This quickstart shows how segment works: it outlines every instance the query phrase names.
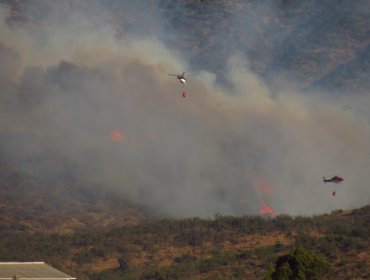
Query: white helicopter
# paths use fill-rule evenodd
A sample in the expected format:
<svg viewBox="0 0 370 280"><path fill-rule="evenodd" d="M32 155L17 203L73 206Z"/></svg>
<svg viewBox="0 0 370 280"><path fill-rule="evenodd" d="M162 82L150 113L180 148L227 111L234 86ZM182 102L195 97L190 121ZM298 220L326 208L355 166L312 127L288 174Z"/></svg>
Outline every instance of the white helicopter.
<svg viewBox="0 0 370 280"><path fill-rule="evenodd" d="M167 75L174 76L181 82L179 83L181 83L186 85L187 83L186 79L185 78L185 73L184 71L181 75L179 74L169 74Z"/></svg>

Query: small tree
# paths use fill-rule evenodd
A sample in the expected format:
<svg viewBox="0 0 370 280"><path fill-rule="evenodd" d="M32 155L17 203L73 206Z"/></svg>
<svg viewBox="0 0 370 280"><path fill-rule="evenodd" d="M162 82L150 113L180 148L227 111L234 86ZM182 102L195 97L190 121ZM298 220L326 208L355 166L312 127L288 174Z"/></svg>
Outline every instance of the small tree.
<svg viewBox="0 0 370 280"><path fill-rule="evenodd" d="M333 269L331 264L327 260L320 256L312 253L301 247L297 247L292 253L278 257L276 262L275 269L271 276L273 280L279 280L302 279L302 280L309 279L328 279L332 274Z"/></svg>

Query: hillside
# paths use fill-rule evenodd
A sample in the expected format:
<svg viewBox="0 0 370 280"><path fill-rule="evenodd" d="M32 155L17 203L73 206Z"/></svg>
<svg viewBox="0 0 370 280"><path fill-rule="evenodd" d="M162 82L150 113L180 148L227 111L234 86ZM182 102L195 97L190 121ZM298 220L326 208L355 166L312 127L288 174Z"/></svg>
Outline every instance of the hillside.
<svg viewBox="0 0 370 280"><path fill-rule="evenodd" d="M369 198L370 134L368 100L370 81L370 1L320 0L231 0L150 0L146 1L96 0L0 0L0 133L0 261L44 261L81 280L148 279L268 279L277 258L301 246L329 261L336 279L370 279L370 213ZM330 174L344 176L344 182L338 185L324 184L321 178ZM186 87L167 74L184 71L189 82ZM349 100L342 101L343 93Z"/></svg>
<svg viewBox="0 0 370 280"><path fill-rule="evenodd" d="M211 216L218 212L237 215L257 213L261 202L266 201L278 213L316 213L309 203L298 203L286 208L284 201L288 193L295 196L289 201L297 201L311 188L310 199L322 198L321 177L328 172L342 172L364 181L351 186L358 191L321 205L329 205L318 212L368 204L366 189L368 156L368 127L359 110L366 100L338 101L337 94L367 93L369 82L369 6L365 0L356 2L307 0L301 1L176 1L162 0L140 1L62 0L52 4L48 1L17 1L1 0L4 38L0 45L0 54L4 61L0 74L1 100L0 152L5 166L11 164L26 191L19 190L18 194L50 193L53 202L47 209L53 212L57 204L68 205L65 201L76 201L69 209L81 209L78 203L91 195L94 206L99 195L112 196L140 203L176 215L184 214ZM166 74L180 70L189 72L189 98L179 101L176 95L183 90ZM312 97L295 88L319 88L324 91ZM272 190L266 193L253 183L260 180ZM111 132L116 130L121 134L119 141L108 139ZM237 60L231 72L229 57L241 53ZM13 189L10 184L3 189L4 196ZM129 55L138 49L142 51L132 59ZM132 49L124 49L129 43L139 44ZM104 198L106 209L110 212L109 199ZM41 195L41 201L48 201L47 195ZM236 99L243 95L245 104ZM326 91L333 93L328 101ZM194 195L199 198L194 208ZM205 70L215 74L203 73L197 70ZM4 174L4 186L9 175ZM346 135L355 135L352 141ZM149 41L140 43L142 37ZM286 80L294 80L293 86ZM16 197L12 192L12 204Z"/></svg>
<svg viewBox="0 0 370 280"><path fill-rule="evenodd" d="M335 279L366 279L370 274L370 243L368 237L370 233L370 206L350 211L337 211L333 213L312 217L291 217L284 215L275 218L246 216L240 217L217 216L213 219L206 220L195 218L180 220L168 219L142 223L132 226L115 227L103 230L87 228L72 234L24 233L2 235L0 242L0 258L4 261L43 260L81 279L232 279L261 279L269 273L278 255L288 252L294 247L301 246L326 258L333 266Z"/></svg>
<svg viewBox="0 0 370 280"><path fill-rule="evenodd" d="M366 0L353 2L332 0L328 1L313 0L295 1L284 0L274 1L246 1L242 0L226 1L209 1L189 0L185 1L153 0L146 2L138 1L134 4L127 1L103 1L99 0L89 1L78 0L72 1L58 1L58 10L68 13L80 10L103 19L108 24L113 26L118 37L124 37L133 34L140 36L157 36L172 48L185 56L193 69L204 69L216 73L221 82L226 80L227 70L225 63L232 54L241 52L250 60L250 67L253 71L266 78L277 74L285 76L294 81L301 87L307 89L315 88L318 84L321 89L335 89L347 92L362 92L369 83L369 77L362 74L370 71L366 51L370 44L370 8ZM55 7L46 1L36 3L30 2L0 0L0 3L6 3L11 11L8 21L11 25L38 24L49 17Z"/></svg>
<svg viewBox="0 0 370 280"><path fill-rule="evenodd" d="M148 211L143 207L138 205L134 205L123 198L102 189L96 191L95 193L85 187L81 182L76 182L70 179L69 184L59 178L50 179L39 174L31 174L35 171L32 169L20 172L15 166L10 164L12 161L5 163L3 159L0 163L0 225L2 234L20 232L56 232L61 233L74 232L85 227L94 228L100 228L130 224L137 224L150 215Z"/></svg>
<svg viewBox="0 0 370 280"><path fill-rule="evenodd" d="M250 61L251 69L262 76L267 77L278 74L285 75L298 83L301 87L308 88L319 82L322 88L331 87L335 84L347 83L347 87L342 90L350 90L351 86L356 87L358 82L364 83L369 80L361 74L369 70L368 65L363 65L366 60L361 59L362 53L370 44L369 28L370 10L365 1L357 1L355 5L346 1L324 1L316 0L294 1L221 1L209 2L186 1L186 4L170 4L172 1L160 1L167 4L165 10L168 21L168 28L173 29L180 34L180 41L175 37L170 40L177 48L183 49L197 67L206 67L215 71L222 77L225 62L230 54L237 51L244 53ZM356 82L352 79L353 75L357 78ZM351 72L346 76L345 71Z"/></svg>

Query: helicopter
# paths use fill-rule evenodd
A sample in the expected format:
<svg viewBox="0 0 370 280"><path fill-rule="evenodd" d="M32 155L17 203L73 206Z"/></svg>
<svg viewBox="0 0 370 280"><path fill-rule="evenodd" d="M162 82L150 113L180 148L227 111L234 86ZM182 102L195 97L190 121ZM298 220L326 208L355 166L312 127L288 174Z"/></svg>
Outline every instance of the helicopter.
<svg viewBox="0 0 370 280"><path fill-rule="evenodd" d="M169 74L167 75L174 76L181 82L179 83L181 83L186 85L187 83L186 79L185 78L185 73L184 71L181 75L179 74Z"/></svg>
<svg viewBox="0 0 370 280"><path fill-rule="evenodd" d="M343 181L345 180L343 178L336 175L329 179L325 179L327 178L323 177L323 181L326 185L327 182L335 183L337 184L342 182Z"/></svg>
<svg viewBox="0 0 370 280"><path fill-rule="evenodd" d="M327 182L332 183L333 183L337 184L342 182L343 181L345 180L341 177L336 175L332 177L333 178L327 179L324 177L323 176L323 181L326 185ZM334 189L332 192L333 197L334 196L336 195L336 191Z"/></svg>

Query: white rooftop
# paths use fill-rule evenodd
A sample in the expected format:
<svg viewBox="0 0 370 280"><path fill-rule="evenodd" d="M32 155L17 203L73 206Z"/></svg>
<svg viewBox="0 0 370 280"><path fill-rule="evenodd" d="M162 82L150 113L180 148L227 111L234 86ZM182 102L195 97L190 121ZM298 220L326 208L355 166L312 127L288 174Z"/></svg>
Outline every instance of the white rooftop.
<svg viewBox="0 0 370 280"><path fill-rule="evenodd" d="M27 279L28 280L71 280L76 278L68 275L50 266L43 262L0 262L0 280L8 279L12 280L15 275L17 280Z"/></svg>

